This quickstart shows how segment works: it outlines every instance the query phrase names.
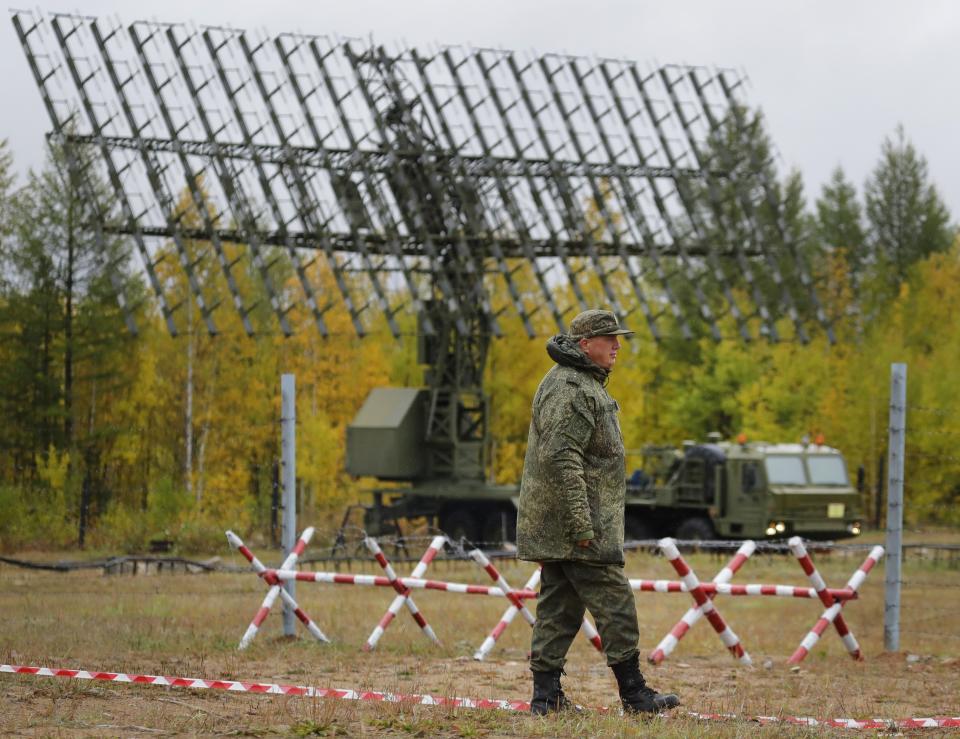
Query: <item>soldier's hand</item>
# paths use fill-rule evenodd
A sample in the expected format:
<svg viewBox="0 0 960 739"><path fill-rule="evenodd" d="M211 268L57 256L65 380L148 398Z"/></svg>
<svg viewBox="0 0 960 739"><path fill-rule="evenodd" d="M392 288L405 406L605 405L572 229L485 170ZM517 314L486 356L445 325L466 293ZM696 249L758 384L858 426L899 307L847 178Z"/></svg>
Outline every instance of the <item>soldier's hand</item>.
<svg viewBox="0 0 960 739"><path fill-rule="evenodd" d="M585 539L587 540L582 540L577 542L577 546L581 548L585 548L589 547L589 546L592 541L591 539Z"/></svg>

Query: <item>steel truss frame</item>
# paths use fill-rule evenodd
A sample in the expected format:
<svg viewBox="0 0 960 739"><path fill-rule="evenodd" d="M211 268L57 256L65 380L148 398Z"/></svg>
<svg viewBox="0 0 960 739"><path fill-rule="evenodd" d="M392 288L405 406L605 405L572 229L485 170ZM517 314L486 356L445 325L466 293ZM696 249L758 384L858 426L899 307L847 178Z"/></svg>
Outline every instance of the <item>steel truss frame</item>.
<svg viewBox="0 0 960 739"><path fill-rule="evenodd" d="M181 305L157 273L158 260L175 257L208 332L218 334L220 305L232 303L247 334L270 329L265 314L287 336L306 318L326 337L330 309L345 310L358 337L382 320L395 338L403 332L400 313L415 313L432 396L427 435L436 476L482 476L487 421L482 379L490 339L500 334L503 311L518 316L529 336L563 329L572 312L605 304L627 321L636 313L653 339L708 335L719 341L731 325L740 339L809 340L811 323L834 339L796 235L787 224L770 163L752 150L745 160L716 142L750 132L741 76L730 71L668 65L647 71L629 61L458 47L389 50L372 42L302 34L258 35L235 29L139 21L128 25L72 14L12 13L12 20L53 126L51 137L65 146L73 170L78 148L94 150L97 169L71 172L91 192L93 177L109 181L116 203L90 224L102 240L110 232L129 235L166 325L176 335ZM115 285L131 331L136 329L124 284ZM257 277L256 295L245 294L240 273ZM492 305L494 280L505 286L503 307ZM779 244L768 243L770 213Z"/></svg>

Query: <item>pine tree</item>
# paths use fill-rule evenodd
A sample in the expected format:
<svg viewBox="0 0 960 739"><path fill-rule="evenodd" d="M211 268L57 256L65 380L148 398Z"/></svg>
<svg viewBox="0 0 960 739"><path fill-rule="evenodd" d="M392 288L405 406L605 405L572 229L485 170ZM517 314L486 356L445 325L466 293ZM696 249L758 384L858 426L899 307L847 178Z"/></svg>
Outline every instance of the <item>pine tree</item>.
<svg viewBox="0 0 960 739"><path fill-rule="evenodd" d="M110 403L116 384L123 381L125 348L131 337L125 330L112 287L112 278L128 272L121 240L101 237L91 223L110 210L107 188L96 180L88 154L79 150L68 152L56 145L51 148L44 170L30 174L26 185L16 195L10 211L11 238L1 257L9 285L1 319L9 338L9 360L1 399L3 416L13 426L13 451L21 479L31 476L36 464L53 450L67 454L66 496L69 501L83 491L76 505L82 542L89 507L104 504L108 495L104 457L112 433L103 426L104 410Z"/></svg>
<svg viewBox="0 0 960 739"><path fill-rule="evenodd" d="M895 292L899 284L905 280L910 267L918 261L932 254L946 252L952 244L953 232L949 225L950 215L935 186L930 182L926 159L918 153L906 136L903 127L899 125L894 136L883 141L881 158L866 184L865 193L869 243L874 253L880 271L886 275L885 283L891 292Z"/></svg>
<svg viewBox="0 0 960 739"><path fill-rule="evenodd" d="M761 113L733 107L729 116L717 124L700 154L701 164L725 175L705 182L695 181L684 186L689 201L695 204L693 221L699 221L704 250L718 255L720 269L705 269L696 278L714 312L722 316L731 312L729 294L721 297L722 288L726 285L739 300L751 336L763 335L774 340L806 338L816 310L808 279L809 265L819 257L816 245L809 237L809 225L801 176L796 171L781 179L775 166L771 142L764 128ZM693 302L689 309L698 311L701 307Z"/></svg>
<svg viewBox="0 0 960 739"><path fill-rule="evenodd" d="M865 237L863 222L863 209L857 198L855 186L847 180L842 168L838 166L832 173L830 181L823 188L821 196L816 202L818 234L825 245L830 249L844 252L848 261L854 269L862 265L864 259Z"/></svg>
<svg viewBox="0 0 960 739"><path fill-rule="evenodd" d="M847 180L842 168L838 166L833 172L830 181L824 185L820 198L816 202L816 232L825 258L820 260L818 274L831 317L835 321L844 319L850 314L858 312L857 298L860 292L863 274L869 261L863 219L863 209L857 197L855 186Z"/></svg>

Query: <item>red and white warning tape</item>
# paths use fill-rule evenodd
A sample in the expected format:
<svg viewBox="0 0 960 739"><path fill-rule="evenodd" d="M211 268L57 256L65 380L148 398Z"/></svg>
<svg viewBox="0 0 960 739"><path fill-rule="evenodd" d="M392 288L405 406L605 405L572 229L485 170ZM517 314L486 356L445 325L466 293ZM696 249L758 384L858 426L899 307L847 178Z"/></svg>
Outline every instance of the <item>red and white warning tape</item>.
<svg viewBox="0 0 960 739"><path fill-rule="evenodd" d="M960 727L960 717L943 717L892 719L857 719L845 718L819 719L808 717L784 716L753 716L749 720L763 725L782 724L816 727L824 727L854 729L878 729L887 730ZM741 720L742 717L732 714L718 714L687 712L690 717L706 720Z"/></svg>
<svg viewBox="0 0 960 739"><path fill-rule="evenodd" d="M410 694L323 688L248 681L218 680L68 669L0 664L0 673L87 680L98 680L119 683L195 689L208 689L274 695L298 696L349 700L502 710L524 712L529 710L529 703L521 700L479 699L422 694ZM894 719L822 719L788 716L757 716L746 719L763 724L783 724L854 729L907 729L960 727L960 717L941 717ZM737 715L688 712L684 714L697 719L727 721L743 719Z"/></svg>

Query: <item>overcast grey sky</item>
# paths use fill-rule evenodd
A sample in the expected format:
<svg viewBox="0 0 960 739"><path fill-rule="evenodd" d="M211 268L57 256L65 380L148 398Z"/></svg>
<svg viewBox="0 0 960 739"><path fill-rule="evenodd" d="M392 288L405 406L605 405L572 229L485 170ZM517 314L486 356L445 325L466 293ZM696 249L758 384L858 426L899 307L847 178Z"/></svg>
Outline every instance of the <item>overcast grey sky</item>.
<svg viewBox="0 0 960 739"><path fill-rule="evenodd" d="M147 3L136 0L71 0L70 4L37 0L24 5L46 11L69 10L90 15L115 16L125 23L140 19L226 25L240 28L373 37L379 42L466 44L626 58L644 62L703 64L743 69L750 78L749 101L763 109L779 152L781 171L795 167L802 172L811 204L836 165L841 165L859 189L878 160L882 140L902 122L909 138L928 160L931 175L957 222L960 218L960 148L956 137L960 116L960 87L955 80L960 64L960 2L953 0L813 0L789 2L768 0L477 0L469 3L437 0L376 0L239 2L169 0ZM0 101L0 138L8 139L20 174L42 162L45 133L50 126L9 18L0 27Z"/></svg>

